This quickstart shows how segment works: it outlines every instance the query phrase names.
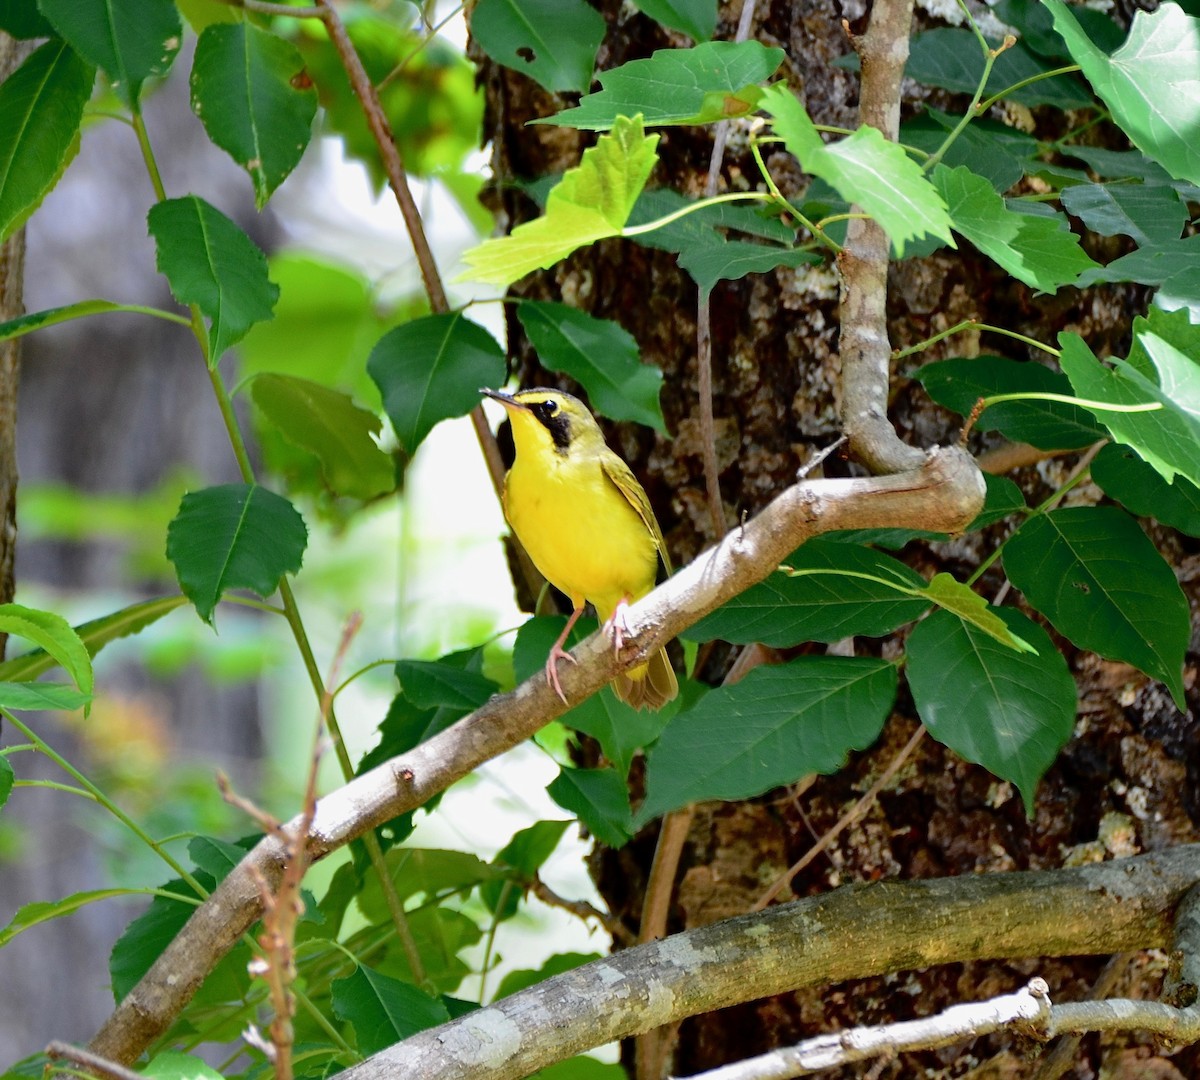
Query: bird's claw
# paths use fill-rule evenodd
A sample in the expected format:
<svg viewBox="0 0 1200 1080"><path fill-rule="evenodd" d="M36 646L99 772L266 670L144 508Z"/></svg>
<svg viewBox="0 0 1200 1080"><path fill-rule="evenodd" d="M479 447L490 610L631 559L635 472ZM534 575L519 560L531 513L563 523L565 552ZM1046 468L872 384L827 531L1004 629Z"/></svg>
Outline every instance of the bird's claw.
<svg viewBox="0 0 1200 1080"><path fill-rule="evenodd" d="M561 659L567 660L574 664L576 660L571 654L562 649L560 645L556 643L552 648L545 666L545 672L547 680L565 705L569 703L560 683L557 672L557 662Z"/></svg>
<svg viewBox="0 0 1200 1080"><path fill-rule="evenodd" d="M628 604L627 600L622 599L616 606L608 620L604 624L603 629L611 638L614 648L614 652L619 653L624 646L626 637L634 635L627 618Z"/></svg>

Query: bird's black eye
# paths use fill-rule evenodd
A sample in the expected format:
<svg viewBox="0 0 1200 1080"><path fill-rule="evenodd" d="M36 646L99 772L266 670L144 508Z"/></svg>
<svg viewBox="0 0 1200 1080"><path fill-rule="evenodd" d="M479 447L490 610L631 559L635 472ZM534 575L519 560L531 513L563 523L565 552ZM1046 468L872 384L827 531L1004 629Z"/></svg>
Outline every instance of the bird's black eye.
<svg viewBox="0 0 1200 1080"><path fill-rule="evenodd" d="M552 417L558 412L559 408L558 403L551 399L542 402L539 408L542 413L545 417Z"/></svg>

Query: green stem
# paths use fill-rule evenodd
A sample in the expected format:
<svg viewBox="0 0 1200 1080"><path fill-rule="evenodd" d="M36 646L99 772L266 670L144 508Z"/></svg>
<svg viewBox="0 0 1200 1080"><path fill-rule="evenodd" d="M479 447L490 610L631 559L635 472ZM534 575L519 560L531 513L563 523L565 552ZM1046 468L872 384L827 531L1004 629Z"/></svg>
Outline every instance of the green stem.
<svg viewBox="0 0 1200 1080"><path fill-rule="evenodd" d="M1082 70L1078 64L1074 64L1034 75L1013 84L979 104L976 108L977 115L985 112L999 100L1012 93L1034 83L1060 75L1073 73Z"/></svg>
<svg viewBox="0 0 1200 1080"><path fill-rule="evenodd" d="M734 192L702 199L653 221L636 226L629 226L622 229L620 235L625 238L633 237L645 234L666 226L692 213L712 205L728 202L741 201L775 201L775 195L759 192Z"/></svg>
<svg viewBox="0 0 1200 1080"><path fill-rule="evenodd" d="M1027 336L1000 326L984 323L974 319L967 319L921 342L892 354L893 361L923 351L938 342L963 331L973 329L990 332L1009 337L1041 350L1056 358L1060 357L1060 351Z"/></svg>
<svg viewBox="0 0 1200 1080"><path fill-rule="evenodd" d="M256 482L253 470L242 434L229 396L220 374L215 366L207 366L212 387L240 472L245 483L252 484Z"/></svg>
<svg viewBox="0 0 1200 1080"><path fill-rule="evenodd" d="M1161 410L1165 406L1160 402L1152 402L1133 405L1121 405L1049 392L1016 392L990 396L981 399L984 408L1008 401L1043 400L1081 406L1091 409L1121 413L1137 413Z"/></svg>
<svg viewBox="0 0 1200 1080"><path fill-rule="evenodd" d="M166 199L166 193L141 112L135 109L132 115L132 125L136 135L151 183L154 189L157 201L161 202Z"/></svg>
<svg viewBox="0 0 1200 1080"><path fill-rule="evenodd" d="M824 232L819 225L811 221L783 196L766 166L762 157L758 140L753 138L750 142L750 149L768 190L783 210L791 216L816 239L831 249L835 254L840 253L841 247Z"/></svg>
<svg viewBox="0 0 1200 1080"><path fill-rule="evenodd" d="M83 788L48 780L27 780L17 779L14 784L14 788L44 788L78 796L94 802L98 801L92 793Z"/></svg>

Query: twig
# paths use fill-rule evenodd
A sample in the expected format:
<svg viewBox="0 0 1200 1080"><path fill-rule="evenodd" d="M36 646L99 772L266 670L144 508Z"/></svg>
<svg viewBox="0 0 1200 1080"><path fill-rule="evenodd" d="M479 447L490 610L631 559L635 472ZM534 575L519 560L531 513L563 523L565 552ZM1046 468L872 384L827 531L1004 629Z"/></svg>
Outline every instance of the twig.
<svg viewBox="0 0 1200 1080"><path fill-rule="evenodd" d="M560 908L584 920L597 919L613 938L628 946L636 944L636 937L621 919L598 908L586 901L567 899L554 892L541 878L535 875L530 889L536 897L548 906Z"/></svg>
<svg viewBox="0 0 1200 1080"><path fill-rule="evenodd" d="M143 1076L123 1066L96 1054L61 1041L56 1040L49 1043L45 1049L45 1055L53 1060L66 1060L80 1066L98 1076L111 1078L111 1080L146 1080Z"/></svg>
<svg viewBox="0 0 1200 1080"><path fill-rule="evenodd" d="M875 781L868 790L800 859L781 875L759 899L751 910L758 911L764 909L805 868L823 851L827 849L840 834L863 815L916 748L925 733L924 725L919 725L906 744Z"/></svg>

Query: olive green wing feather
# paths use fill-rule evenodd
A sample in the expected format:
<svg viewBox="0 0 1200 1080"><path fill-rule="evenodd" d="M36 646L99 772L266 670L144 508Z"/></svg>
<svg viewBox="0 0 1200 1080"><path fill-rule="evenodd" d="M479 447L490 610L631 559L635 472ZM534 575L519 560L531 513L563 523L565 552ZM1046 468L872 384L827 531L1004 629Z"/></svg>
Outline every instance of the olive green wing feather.
<svg viewBox="0 0 1200 1080"><path fill-rule="evenodd" d="M628 466L618 455L610 451L601 456L601 465L606 476L614 483L637 513L653 536L660 557L668 575L672 573L671 563L665 542L648 497L641 485Z"/></svg>

